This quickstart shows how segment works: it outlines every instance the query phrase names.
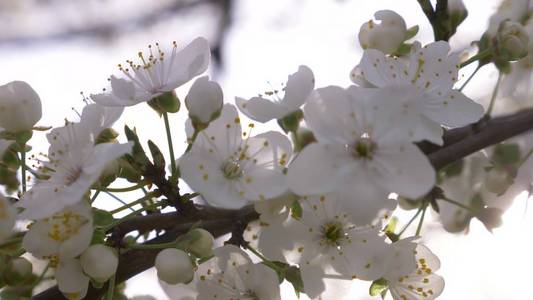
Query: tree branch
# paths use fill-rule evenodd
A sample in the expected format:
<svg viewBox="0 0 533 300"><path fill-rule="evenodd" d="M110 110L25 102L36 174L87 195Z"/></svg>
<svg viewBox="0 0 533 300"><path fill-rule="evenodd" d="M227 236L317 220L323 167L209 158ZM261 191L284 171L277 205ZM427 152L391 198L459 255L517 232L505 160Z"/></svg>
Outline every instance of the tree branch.
<svg viewBox="0 0 533 300"><path fill-rule="evenodd" d="M428 156L433 166L437 169L489 146L496 144L532 129L533 129L533 108L520 111L514 114L495 118L490 120L483 120L475 124L447 131L443 136L444 145L440 147L423 143L419 145ZM166 230L165 234L148 241L147 244L168 242L173 240L178 236L187 232L192 225L199 221L201 227L209 231L216 237L232 232L235 228L236 223L247 223L257 219L258 215L251 205L236 211L215 209L206 207L197 207L193 216L182 215L178 213L155 214L135 217L126 221L118 226L119 231L124 234L137 230L141 232L157 229L162 229ZM117 283L123 282L143 271L153 266L158 250L130 250L121 254L119 259L120 263L117 273ZM34 297L35 300L55 300L63 298L57 287L53 287ZM96 289L91 286L86 300L98 300L105 290L101 289Z"/></svg>

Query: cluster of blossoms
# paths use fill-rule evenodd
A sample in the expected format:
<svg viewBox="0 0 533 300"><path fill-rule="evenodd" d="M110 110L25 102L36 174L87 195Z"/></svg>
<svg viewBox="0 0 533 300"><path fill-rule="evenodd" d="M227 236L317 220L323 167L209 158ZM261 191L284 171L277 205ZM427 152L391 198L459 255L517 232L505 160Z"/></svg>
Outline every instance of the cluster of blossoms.
<svg viewBox="0 0 533 300"><path fill-rule="evenodd" d="M0 87L0 134L1 181L10 197L0 196L0 249L9 248L11 252L0 261L0 270L7 270L0 283L36 286L51 269L61 293L68 299L84 299L91 285L98 290L107 282L108 300L121 291L114 289L119 253L150 249L159 250L154 263L159 279L169 285L188 284L198 299L281 299L279 280L291 282L295 290L314 299L337 299L345 295L353 280L369 281L371 296L390 294L395 300L436 299L444 289L444 279L437 274L441 262L420 240L420 230L426 208L434 207L446 231L463 232L472 218L478 218L490 229L498 225L498 217L508 205L498 199L511 198L523 190L531 190L531 157L509 156L516 148L511 144L497 145L490 158L478 155L436 171L420 145L443 146L443 131L476 123L483 118L486 110L455 87L462 63L445 40L422 45L418 42L406 42L416 34L416 28L408 29L402 17L391 11L378 11L373 19L360 27L359 41L365 51L359 63L349 74L353 85L317 87L312 69L302 64L281 88L248 99L237 97L234 104L225 103L222 88L206 76L194 80L185 99L189 118L185 125L189 144L183 155L175 160L168 114L179 112L180 102L174 90L207 71L211 55L207 40L199 37L180 50L175 42L169 52L150 45L148 54L139 53L139 63L128 60L126 65L119 65L120 75L109 77L110 88L89 97L78 120L53 129L35 126L41 117L41 102L36 92L25 82L15 81ZM118 142L119 134L111 128L127 106L137 105L146 101L165 121L169 143L170 169L157 145L148 141L152 159L147 158L135 131L126 127L127 142ZM493 18L487 36L498 43L477 58L490 59L500 66L527 55L521 27L511 22L516 9ZM170 229L174 226L140 229L137 237L128 235L120 225L134 218L165 216L161 209L174 206L181 218L194 222L171 239L140 243L152 229ZM129 192L141 188L145 196L112 211L97 209L94 203L100 193ZM392 217L399 204L403 208L417 208L423 214L415 236L403 237L405 229L396 231ZM197 216L215 211L223 215L253 207L257 215L235 220L230 230L208 227L210 221ZM26 165L29 142L34 131L47 131L48 149L36 167ZM243 122L238 112L261 124L276 119L281 129L255 134L256 124ZM449 12L456 27L467 15L461 1L450 1ZM26 252L48 265L40 277L33 275L31 263L19 256ZM215 235L233 232L228 244L215 248ZM132 188L108 187L119 177L135 184ZM27 230L13 233L16 221L30 221ZM178 187L181 178L193 192L182 195ZM116 214L128 209L134 211L120 219ZM253 253L263 263L256 263L248 254Z"/></svg>

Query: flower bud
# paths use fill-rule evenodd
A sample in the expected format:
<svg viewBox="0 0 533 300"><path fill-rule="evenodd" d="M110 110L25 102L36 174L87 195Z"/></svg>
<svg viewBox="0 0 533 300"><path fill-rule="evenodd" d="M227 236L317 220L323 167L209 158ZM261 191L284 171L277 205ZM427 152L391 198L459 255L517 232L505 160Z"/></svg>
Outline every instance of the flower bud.
<svg viewBox="0 0 533 300"><path fill-rule="evenodd" d="M22 282L32 275L33 271L33 267L31 263L26 259L22 257L18 257L9 261L7 265L6 269L3 273L3 278L6 283L10 285L15 285Z"/></svg>
<svg viewBox="0 0 533 300"><path fill-rule="evenodd" d="M212 255L213 244L214 242L214 238L211 233L204 229L200 228L196 228L190 232L198 237L196 240L188 245L187 250L191 253L200 258L208 257Z"/></svg>
<svg viewBox="0 0 533 300"><path fill-rule="evenodd" d="M199 78L193 83L185 100L186 107L189 111L189 115L193 122L194 123L206 124L215 119L222 109L223 103L223 92L220 86L215 81L209 81L209 77L205 76Z"/></svg>
<svg viewBox="0 0 533 300"><path fill-rule="evenodd" d="M81 255L80 260L83 271L89 276L98 282L104 282L108 280L116 271L118 266L118 259L112 248L105 246L101 244L96 244L91 246Z"/></svg>
<svg viewBox="0 0 533 300"><path fill-rule="evenodd" d="M500 54L502 55L504 59L509 61L516 60L523 57L527 55L528 51L529 38L527 33L523 26L519 23L514 22L510 21L506 21L500 24L497 37Z"/></svg>
<svg viewBox="0 0 533 300"><path fill-rule="evenodd" d="M157 112L160 116L165 113L175 113L179 111L180 107L180 102L174 91L169 91L171 92L166 92L148 101L148 105Z"/></svg>
<svg viewBox="0 0 533 300"><path fill-rule="evenodd" d="M468 13L465 6L463 2L463 0L449 0L448 3L448 12L450 16L450 20L452 28L456 28L459 24L463 22L466 17L467 17Z"/></svg>
<svg viewBox="0 0 533 300"><path fill-rule="evenodd" d="M31 131L33 127L40 119L42 115L42 109L40 99L36 92L32 89L30 85L22 81L13 81L0 87L0 127L1 127L10 132Z"/></svg>
<svg viewBox="0 0 533 300"><path fill-rule="evenodd" d="M486 175L485 182L485 186L487 190L498 195L502 195L513 182L508 173L502 170L494 169L488 171Z"/></svg>
<svg viewBox="0 0 533 300"><path fill-rule="evenodd" d="M9 202L6 198L0 195L0 241L1 241L9 236L15 224L16 218L16 210Z"/></svg>
<svg viewBox="0 0 533 300"><path fill-rule="evenodd" d="M401 16L395 12L390 10L380 10L374 14L375 19L381 21L380 23L376 23L372 19L362 25L358 37L362 48L365 49L370 48L379 50L386 54L390 54L395 52L405 39L407 32L407 30L405 22Z"/></svg>
<svg viewBox="0 0 533 300"><path fill-rule="evenodd" d="M157 256L155 262L155 266L159 279L169 284L187 283L193 279L194 273L194 267L188 254L181 250L174 248L168 248L161 251Z"/></svg>

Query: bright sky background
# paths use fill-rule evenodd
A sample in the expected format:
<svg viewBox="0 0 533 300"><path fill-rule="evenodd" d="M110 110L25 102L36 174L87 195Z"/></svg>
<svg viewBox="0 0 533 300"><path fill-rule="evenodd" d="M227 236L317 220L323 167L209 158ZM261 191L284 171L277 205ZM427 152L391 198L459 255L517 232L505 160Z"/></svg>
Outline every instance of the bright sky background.
<svg viewBox="0 0 533 300"><path fill-rule="evenodd" d="M349 72L358 62L361 56L357 35L360 25L371 18L376 10L388 8L394 10L404 17L408 26L420 25L420 33L415 37L423 43L432 41L431 29L415 0L338 0L272 0L266 1L242 0L235 3L234 22L224 43L226 68L223 73L215 75L224 90L226 101L232 102L235 96L250 97L269 88L268 81L275 86L286 80L288 74L295 72L300 64L306 64L314 71L317 87L333 84L345 86L349 84ZM192 40L195 34L210 36L212 32L204 32L203 22L209 22L209 15L183 17L152 30L120 37L110 44L87 39L79 39L62 42L31 44L27 46L0 46L0 85L16 79L29 82L39 94L43 102L43 118L39 125L61 125L64 118L76 120L76 115L70 108L82 109L80 90L88 94L100 91L106 84L106 78L116 70L116 64L133 57L140 50L145 50L146 44L158 41L163 44L176 40L182 44ZM469 235L459 236L445 233L436 222L423 228L422 233L432 237L423 240L441 258L442 266L439 272L446 279L446 288L440 300L470 299L474 300L529 299L527 289L533 282L530 271L533 267L533 246L528 229L533 229L531 209L524 213L526 199L521 198L506 214L504 226L490 235L478 221L473 221ZM471 41L479 38L484 30L489 16L497 6L498 0L472 1L466 3L470 15L451 42L454 51L466 49ZM140 105L128 109L121 122L115 127L120 131L123 123L136 126L142 139L151 138L164 149L166 145L163 122L146 106ZM167 299L158 285L154 271L150 271L150 276L140 275L129 281L127 291L128 296L149 293L162 300ZM483 103L491 91L485 87L495 82L496 72L488 66L468 85L465 94ZM185 145L184 125L185 110L171 118L175 144ZM371 299L367 294L368 284L358 285L350 299ZM406 222L414 212L400 214ZM182 99L187 87L177 90ZM291 299L293 294L289 291L283 299ZM39 150L39 142L42 138L33 142ZM184 147L178 147L179 154Z"/></svg>

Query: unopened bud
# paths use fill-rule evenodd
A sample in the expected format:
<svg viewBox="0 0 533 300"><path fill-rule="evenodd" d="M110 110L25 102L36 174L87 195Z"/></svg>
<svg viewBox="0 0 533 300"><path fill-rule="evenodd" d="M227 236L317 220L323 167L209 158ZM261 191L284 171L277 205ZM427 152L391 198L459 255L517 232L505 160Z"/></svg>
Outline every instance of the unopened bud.
<svg viewBox="0 0 533 300"><path fill-rule="evenodd" d="M3 274L3 278L6 283L10 285L15 285L24 281L32 275L33 271L33 267L31 263L26 259L22 257L18 257L9 261Z"/></svg>
<svg viewBox="0 0 533 300"><path fill-rule="evenodd" d="M41 101L38 95L27 82L20 81L13 81L0 87L0 127L1 127L10 132L31 131L34 125L41 119L42 113Z"/></svg>
<svg viewBox="0 0 533 300"><path fill-rule="evenodd" d="M159 279L169 284L188 283L194 278L194 267L188 254L181 250L174 248L168 248L161 251L157 256L155 262L155 266Z"/></svg>
<svg viewBox="0 0 533 300"><path fill-rule="evenodd" d="M104 282L108 280L116 272L118 265L118 259L112 248L105 246L101 244L96 244L91 246L81 255L80 260L81 265L85 273L96 281L99 282Z"/></svg>
<svg viewBox="0 0 533 300"><path fill-rule="evenodd" d="M189 112L189 116L193 121L193 123L207 124L208 123L217 117L221 110L223 105L223 92L220 86L215 81L210 81L208 77L204 76L199 78L193 83L185 100L186 106Z"/></svg>
<svg viewBox="0 0 533 300"><path fill-rule="evenodd" d="M498 195L502 195L513 182L508 173L502 170L496 169L492 169L487 172L485 180L485 186L487 190Z"/></svg>
<svg viewBox="0 0 533 300"><path fill-rule="evenodd" d="M404 42L407 32L406 24L403 18L395 12L390 10L380 10L374 14L375 19L382 22L377 23L373 20L368 21L361 26L358 37L362 48L365 49L370 48L379 50L386 54L394 53L403 42Z"/></svg>
<svg viewBox="0 0 533 300"><path fill-rule="evenodd" d="M195 229L190 232L198 237L193 242L188 245L187 250L191 253L198 257L202 258L211 256L213 247L214 239L211 233L204 229L200 228Z"/></svg>
<svg viewBox="0 0 533 300"><path fill-rule="evenodd" d="M500 26L497 37L498 45L501 58L505 60L511 61L519 59L527 55L528 51L529 38L527 33L523 26L519 23L514 22L510 21L503 21Z"/></svg>

